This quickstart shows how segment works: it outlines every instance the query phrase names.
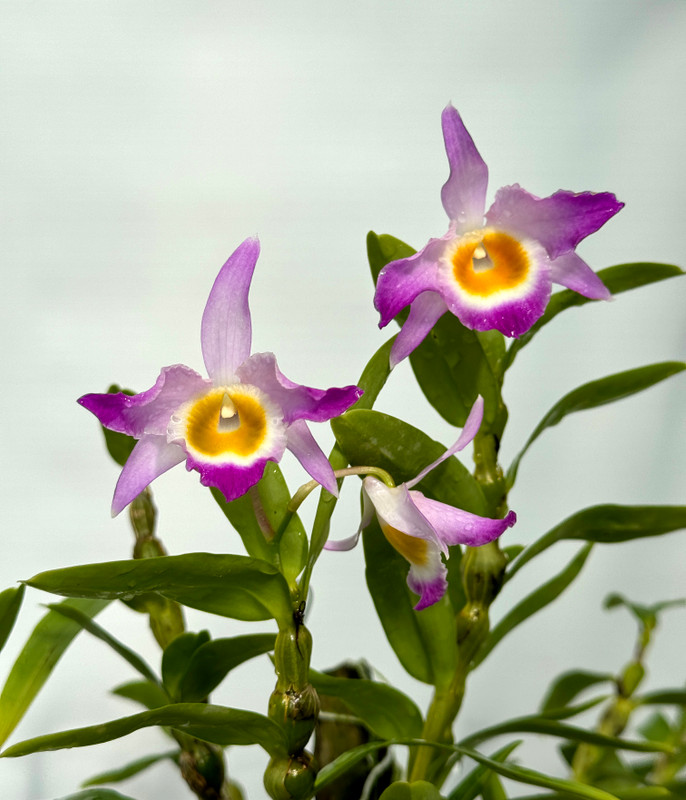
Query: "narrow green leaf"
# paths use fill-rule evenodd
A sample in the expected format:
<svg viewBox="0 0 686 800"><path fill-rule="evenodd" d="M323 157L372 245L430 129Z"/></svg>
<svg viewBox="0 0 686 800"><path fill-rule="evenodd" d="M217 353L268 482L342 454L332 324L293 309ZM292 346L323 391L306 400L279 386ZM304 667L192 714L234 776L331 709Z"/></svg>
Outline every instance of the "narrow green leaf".
<svg viewBox="0 0 686 800"><path fill-rule="evenodd" d="M567 588L580 572L592 548L590 543L582 548L568 565L561 572L546 583L539 587L509 611L503 619L493 628L477 653L473 663L473 668L481 663L493 649L504 637L525 620L552 602Z"/></svg>
<svg viewBox="0 0 686 800"><path fill-rule="evenodd" d="M664 362L618 373L584 384L566 395L549 410L534 430L523 448L515 458L508 472L507 481L510 488L515 482L519 463L531 445L545 429L556 425L566 416L572 413L608 404L642 391L686 369L686 364L679 362Z"/></svg>
<svg viewBox="0 0 686 800"><path fill-rule="evenodd" d="M114 790L97 788L98 789L86 789L57 800L135 800L126 794L126 796Z"/></svg>
<svg viewBox="0 0 686 800"><path fill-rule="evenodd" d="M479 795L484 784L491 772L483 764L478 764L452 791L448 796L447 800L474 800ZM501 748L489 757L495 761L502 762L520 745L522 740L517 740Z"/></svg>
<svg viewBox="0 0 686 800"><path fill-rule="evenodd" d="M330 422L339 445L352 466L373 465L387 470L398 484L414 478L422 469L442 455L447 449L418 429L395 417L371 410L352 410ZM456 457L452 456L429 473L417 487L429 497L477 514L485 514L486 503L480 486L466 468Z"/></svg>
<svg viewBox="0 0 686 800"><path fill-rule="evenodd" d="M547 713L568 706L577 696L588 688L603 683L614 682L614 676L608 673L598 673L579 670L573 670L558 676L549 688L547 693L541 705L541 713Z"/></svg>
<svg viewBox="0 0 686 800"><path fill-rule="evenodd" d="M549 531L527 548L523 552L514 562L506 575L506 581L511 579L523 565L555 543L564 540L578 540L602 543L617 543L644 537L657 536L686 527L686 506L638 506L598 505L583 510L572 515Z"/></svg>
<svg viewBox="0 0 686 800"><path fill-rule="evenodd" d="M621 786L605 786L606 789L611 789L614 795L620 800L658 800L672 798L676 797L668 788L657 786L641 786L637 787ZM566 795L558 793L545 793L533 795L519 796L515 800L565 800Z"/></svg>
<svg viewBox="0 0 686 800"><path fill-rule="evenodd" d="M148 681L133 681L119 686L112 690L112 694L128 699L143 706L148 709L158 708L169 704L169 698L166 692L159 684Z"/></svg>
<svg viewBox="0 0 686 800"><path fill-rule="evenodd" d="M25 590L23 583L21 586L9 588L0 593L0 651L2 650L10 634L15 622L21 606Z"/></svg>
<svg viewBox="0 0 686 800"><path fill-rule="evenodd" d="M434 785L426 781L417 781L410 783L403 781L396 781L384 791L379 800L442 800L442 796Z"/></svg>
<svg viewBox="0 0 686 800"><path fill-rule="evenodd" d="M633 698L635 702L645 705L673 705L686 706L686 690L681 688L675 689L666 689L650 692L638 697Z"/></svg>
<svg viewBox="0 0 686 800"><path fill-rule="evenodd" d="M373 741L348 750L331 762L325 765L318 773L315 782L314 788L311 796L313 797L327 786L335 781L363 759L380 749L385 748L397 743L395 739L388 741Z"/></svg>
<svg viewBox="0 0 686 800"><path fill-rule="evenodd" d="M202 702L219 685L230 671L241 664L259 655L272 651L275 644L276 634L252 634L228 638L223 638L210 641L200 647L194 652L180 685L181 698L186 702Z"/></svg>
<svg viewBox="0 0 686 800"><path fill-rule="evenodd" d="M122 433L113 431L103 426L101 426L108 452L114 461L118 464L123 467L137 442L135 438ZM120 392L126 395L132 396L136 393L131 390L122 388L116 384L112 384L107 391L108 394L115 394Z"/></svg>
<svg viewBox="0 0 686 800"><path fill-rule="evenodd" d="M617 265L598 271L598 275L613 295L629 290L644 286L683 274L682 270L676 266L658 263L644 262ZM543 316L530 330L511 343L503 362L503 371L510 367L519 351L527 344L540 329L567 308L584 305L590 302L596 302L573 291L566 289L553 294Z"/></svg>
<svg viewBox="0 0 686 800"><path fill-rule="evenodd" d="M60 658L74 638L83 629L77 623L53 611L49 611L36 626L13 666L0 696L0 745L5 742L25 713L49 676ZM108 604L108 600L71 600L64 603L94 617Z"/></svg>
<svg viewBox="0 0 686 800"><path fill-rule="evenodd" d="M179 635L165 648L162 658L161 668L163 684L172 702L180 702L186 699L181 697L180 686L189 666L190 660L197 649L210 641L210 634L207 630L197 633L187 632ZM203 701L206 698L198 698Z"/></svg>
<svg viewBox="0 0 686 800"><path fill-rule="evenodd" d="M200 703L184 703L170 705L100 724L46 735L20 742L0 753L0 757L16 757L38 752L94 745L120 738L140 729L153 726L168 726L202 739L225 746L259 744L270 754L284 751L286 744L284 734L277 724L268 718L253 712Z"/></svg>
<svg viewBox="0 0 686 800"><path fill-rule="evenodd" d="M382 738L409 737L420 736L422 729L422 714L412 700L402 692L387 684L365 679L351 679L335 677L310 669L310 681L319 694L338 698L344 701L354 715L358 717L378 736Z"/></svg>
<svg viewBox="0 0 686 800"><path fill-rule="evenodd" d="M662 752L669 753L674 750L670 745L660 742L638 740L634 741L604 735L595 731L573 726L542 716L531 715L510 720L481 730L474 733L457 743L462 748L475 746L486 740L508 733L534 733L616 749L640 752Z"/></svg>
<svg viewBox="0 0 686 800"><path fill-rule="evenodd" d="M604 599L604 608L609 609L621 606L626 608L633 615L640 625L650 629L654 628L657 623L658 614L667 609L686 605L686 599L683 598L655 603L648 606L630 601L618 593L612 593Z"/></svg>
<svg viewBox="0 0 686 800"><path fill-rule="evenodd" d="M91 617L80 610L69 605L63 603L59 604L49 604L47 607L56 613L60 614L72 620L92 635L109 645L112 649L120 655L144 677L154 682L158 682L158 677L142 657L126 646L110 634L101 626L93 621Z"/></svg>
<svg viewBox="0 0 686 800"><path fill-rule="evenodd" d="M163 760L169 760L176 761L178 757L178 749L140 758L122 767L110 770L99 774L89 779L82 784L84 787L97 786L102 784L119 782L131 778Z"/></svg>
<svg viewBox="0 0 686 800"><path fill-rule="evenodd" d="M66 596L127 599L148 592L156 592L189 607L237 619L253 621L274 617L281 623L290 624L292 612L289 590L283 577L276 568L261 560L242 556L205 553L192 553L178 556L163 556L149 559L117 561L73 567L41 573L26 581L30 586Z"/></svg>
<svg viewBox="0 0 686 800"><path fill-rule="evenodd" d="M670 742L674 734L671 725L665 716L659 712L655 712L639 726L638 731L640 735L649 740L654 741Z"/></svg>

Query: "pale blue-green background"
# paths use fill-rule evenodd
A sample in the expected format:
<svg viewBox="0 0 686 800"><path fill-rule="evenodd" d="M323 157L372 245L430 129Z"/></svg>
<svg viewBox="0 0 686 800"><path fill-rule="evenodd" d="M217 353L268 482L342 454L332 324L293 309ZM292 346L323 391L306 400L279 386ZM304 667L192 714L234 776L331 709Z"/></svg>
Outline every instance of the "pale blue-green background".
<svg viewBox="0 0 686 800"><path fill-rule="evenodd" d="M198 330L206 295L222 262L244 237L259 232L263 250L252 288L255 351L274 350L287 376L318 387L354 382L366 360L388 334L377 331L363 241L368 228L393 233L418 247L446 229L438 192L447 175L439 113L449 100L458 107L490 168L490 197L503 184L518 182L540 196L559 189L615 191L627 208L579 250L595 268L642 258L684 264L684 143L686 139L686 4L681 0L541 0L322 2L79 2L1 2L0 44L3 348L1 589L39 570L81 562L127 557L132 543L125 514L111 522L108 511L117 471L105 456L96 422L74 403L81 393L104 390L112 379L141 390L152 384L160 366L180 361L202 370ZM461 732L534 709L551 677L566 667L616 670L631 652L634 630L626 614L601 612L601 599L613 589L645 602L684 595L685 536L676 534L649 543L596 548L582 576L557 605L523 627L494 653L475 677L458 726ZM545 434L523 463L511 502L520 519L507 541L528 543L572 511L599 502L679 502L684 500L683 377L621 404L578 415ZM520 356L506 391L512 421L502 450L506 464L553 401L581 383L621 369L684 356L684 284L674 281L563 315ZM404 675L384 638L365 592L362 553L324 555L316 572L309 624L315 636L314 664L324 669L346 657L368 659L424 705L429 692ZM134 678L132 671L102 644L82 638L62 660L52 680L11 740L133 713L134 708L106 695L108 687ZM72 792L83 777L167 746L160 733L147 731L103 747L0 762L1 794L13 800L49 800ZM161 535L171 552L232 550L240 544L194 476L178 468L155 483ZM404 363L394 374L377 407L403 417L448 445L456 433L426 405ZM651 660L650 685L680 685L683 677L684 613L672 612L660 632ZM264 711L274 676L265 658L234 674L216 695L217 701ZM121 789L139 800L191 797L171 766L159 766ZM494 617L572 555L574 544L549 551L503 593ZM159 657L141 618L112 607L100 619L155 663ZM261 750L233 750L229 765L255 798L263 798ZM29 591L20 624L0 659L3 679L47 596ZM347 536L357 525L357 486L348 487L332 535ZM553 746L533 742L519 751L530 766L554 770ZM189 613L191 626L210 625L217 636L245 632L246 625ZM283 464L294 487L306 477L289 455ZM327 448L332 436L324 424L314 432Z"/></svg>

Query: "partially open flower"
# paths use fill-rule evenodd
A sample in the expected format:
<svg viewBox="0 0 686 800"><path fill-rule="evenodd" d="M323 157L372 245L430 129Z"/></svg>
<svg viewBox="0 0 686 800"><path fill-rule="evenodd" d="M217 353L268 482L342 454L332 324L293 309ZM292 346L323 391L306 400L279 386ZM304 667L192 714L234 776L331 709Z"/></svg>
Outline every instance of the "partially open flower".
<svg viewBox="0 0 686 800"><path fill-rule="evenodd" d="M516 514L511 511L502 519L485 518L428 498L412 488L442 462L468 445L477 433L483 417L483 398L479 397L473 407L460 436L453 446L411 480L396 487L390 487L370 475L363 480L363 515L357 534L344 540L327 542L326 548L330 550L348 550L355 546L361 532L371 521L375 512L382 531L387 540L410 564L407 582L410 589L421 597L414 609L420 610L433 604L442 598L447 589L447 570L440 554L448 555L448 546L459 544L477 546L493 541L516 522Z"/></svg>
<svg viewBox="0 0 686 800"><path fill-rule="evenodd" d="M309 474L334 495L338 489L331 465L311 434L306 421L326 421L346 411L363 393L355 386L319 390L291 382L279 370L273 353L251 354L251 320L247 296L260 249L258 239L246 239L226 261L214 283L203 314L201 330L202 352L209 380L183 364L163 368L153 388L133 396L122 394L87 394L77 401L93 413L105 427L139 439L123 469L114 492L112 512L115 516L158 476L185 459L187 469L199 471L201 484L218 488L229 502L240 496L261 479L267 461L279 461L286 448L292 451Z"/></svg>
<svg viewBox="0 0 686 800"><path fill-rule="evenodd" d="M450 221L449 230L441 239L433 239L416 255L387 264L379 274L374 304L381 316L380 327L384 327L409 303L411 312L393 346L390 360L393 367L408 355L422 342L442 314L450 310L466 327L480 331L495 329L512 338L522 335L542 316L550 297L553 281L592 299L610 299L610 293L590 267L574 252L576 246L624 207L613 194L559 191L547 198L535 197L516 184L499 189L492 206L485 212L488 170L458 113L450 104L442 114L443 132L451 174L442 189L442 202Z"/></svg>

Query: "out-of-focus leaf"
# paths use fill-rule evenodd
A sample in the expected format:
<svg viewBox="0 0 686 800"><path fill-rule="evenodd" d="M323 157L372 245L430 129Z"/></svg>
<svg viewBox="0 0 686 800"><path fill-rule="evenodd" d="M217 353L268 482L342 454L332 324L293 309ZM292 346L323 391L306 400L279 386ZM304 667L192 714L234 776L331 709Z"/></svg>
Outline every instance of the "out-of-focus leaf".
<svg viewBox="0 0 686 800"><path fill-rule="evenodd" d="M426 781L417 781L412 783L408 783L404 781L397 781L387 788L380 797L380 800L442 800L442 796L434 785Z"/></svg>
<svg viewBox="0 0 686 800"><path fill-rule="evenodd" d="M642 705L673 705L686 706L686 689L676 688L678 689L668 689L658 690L644 694L639 697L634 697L633 700Z"/></svg>
<svg viewBox="0 0 686 800"><path fill-rule="evenodd" d="M36 626L13 666L0 696L0 745L4 743L21 719L51 673L56 664L74 638L82 629L79 624L53 611L49 611ZM71 600L64 603L88 615L95 616L108 604L108 600Z"/></svg>
<svg viewBox="0 0 686 800"><path fill-rule="evenodd" d="M556 526L527 548L523 552L514 562L506 575L506 581L512 578L520 568L534 557L558 541L570 539L602 543L617 543L639 538L661 535L686 527L686 506L636 506L601 505L588 508L574 514Z"/></svg>
<svg viewBox="0 0 686 800"><path fill-rule="evenodd" d="M376 735L382 738L418 737L422 730L422 719L421 712L409 697L397 689L389 685L366 679L350 679L335 677L310 669L310 681L319 694L336 697L344 701L354 715L361 719Z"/></svg>
<svg viewBox="0 0 686 800"><path fill-rule="evenodd" d="M484 765L478 764L474 769L469 772L448 796L448 800L474 800L481 792L483 785L491 773ZM521 740L517 740L503 747L490 756L492 760L502 762L521 744Z"/></svg>
<svg viewBox="0 0 686 800"><path fill-rule="evenodd" d="M656 603L648 606L629 601L621 595L617 593L612 593L605 598L604 605L605 609L610 609L621 606L627 608L641 625L647 628L654 628L657 623L657 617L660 612L667 609L686 605L686 599L678 599Z"/></svg>
<svg viewBox="0 0 686 800"><path fill-rule="evenodd" d="M57 800L135 800L132 797L123 795L115 790L107 789L98 788L94 789L86 789L65 797L60 798Z"/></svg>
<svg viewBox="0 0 686 800"><path fill-rule="evenodd" d="M1 651L9 636L16 620L23 598L25 590L25 586L23 584L18 587L13 587L3 591L0 595L0 651Z"/></svg>
<svg viewBox="0 0 686 800"><path fill-rule="evenodd" d="M123 467L137 442L135 438L122 433L110 430L104 426L100 426L104 436L107 449L113 460L118 464ZM122 388L116 384L112 384L107 391L108 394L115 394L120 392L131 397L136 393L131 390Z"/></svg>
<svg viewBox="0 0 686 800"><path fill-rule="evenodd" d="M148 768L164 760L169 760L176 761L178 757L178 750L174 750L158 754L147 756L136 760L122 767L110 770L99 774L89 779L82 784L84 787L93 786L97 786L102 784L120 782L128 779L142 772Z"/></svg>
<svg viewBox="0 0 686 800"><path fill-rule="evenodd" d="M180 696L186 702L200 702L206 699L212 690L216 688L230 671L244 662L274 649L276 634L253 634L212 640L201 646L193 653L180 685Z"/></svg>
<svg viewBox="0 0 686 800"><path fill-rule="evenodd" d="M168 704L170 699L165 691L159 684L148 681L134 681L122 685L112 690L113 694L133 701L149 709L159 708Z"/></svg>
<svg viewBox="0 0 686 800"><path fill-rule="evenodd" d="M570 584L580 572L592 548L590 543L582 548L565 568L560 573L538 588L510 610L502 620L493 628L477 653L473 663L474 668L481 663L493 649L504 637L525 620L555 600Z"/></svg>
<svg viewBox="0 0 686 800"><path fill-rule="evenodd" d="M686 369L686 364L679 362L664 362L618 373L584 384L566 395L551 408L536 427L523 448L515 458L508 472L507 481L509 488L515 483L518 467L521 459L532 444L545 429L556 425L566 416L572 413L601 406L632 395L650 387Z"/></svg>
<svg viewBox="0 0 686 800"><path fill-rule="evenodd" d="M187 632L178 636L165 648L162 659L161 667L163 684L169 696L173 702L180 702L183 698L180 691L180 685L189 667L190 661L196 650L210 641L209 632L205 630L198 633Z"/></svg>
<svg viewBox="0 0 686 800"><path fill-rule="evenodd" d="M548 719L559 720L569 719L582 713L604 702L610 698L610 694L608 693L593 698L584 702L572 706L572 705L550 709L546 711L541 711L541 716Z"/></svg>
<svg viewBox="0 0 686 800"><path fill-rule="evenodd" d="M616 787L612 786L606 786L605 788L612 791L613 795L620 800L659 800L673 798L676 796L666 788L658 786L644 786L632 787L621 785ZM533 795L518 796L516 800L564 800L564 795L557 793L545 793Z"/></svg>
<svg viewBox="0 0 686 800"><path fill-rule="evenodd" d="M20 742L0 753L0 757L15 757L37 752L98 744L119 738L146 727L157 726L168 726L210 742L226 746L258 744L270 754L284 752L287 745L284 734L278 725L268 718L253 712L200 703L184 703L170 705L100 724L46 735Z"/></svg>
<svg viewBox="0 0 686 800"><path fill-rule="evenodd" d="M628 290L647 285L684 274L682 270L676 266L658 263L644 262L638 262L618 265L598 271L598 275L612 294L618 294ZM503 363L504 371L510 367L519 351L527 344L539 330L561 312L570 307L583 305L594 301L566 288L552 295L544 314L531 329L513 341L508 350Z"/></svg>
<svg viewBox="0 0 686 800"><path fill-rule="evenodd" d="M274 618L289 625L292 614L289 590L285 580L275 567L261 560L242 556L205 553L192 553L178 556L164 556L149 559L118 561L72 567L42 573L26 581L31 586L58 594L69 596L113 599L120 598L124 599L148 592L156 592L189 607L237 619L253 621Z"/></svg>
<svg viewBox="0 0 686 800"><path fill-rule="evenodd" d="M551 685L541 705L541 713L547 713L568 706L580 693L593 686L614 681L614 676L608 673L598 673L579 670L573 670L558 676Z"/></svg>
<svg viewBox="0 0 686 800"><path fill-rule="evenodd" d="M669 742L673 735L672 729L666 717L661 712L655 712L638 727L639 734L648 740L655 741Z"/></svg>
<svg viewBox="0 0 686 800"><path fill-rule="evenodd" d="M87 614L72 606L63 603L59 604L49 604L47 607L56 613L60 614L74 621L89 633L107 644L122 657L144 677L154 682L158 681L157 676L143 658L119 641L98 624Z"/></svg>
<svg viewBox="0 0 686 800"><path fill-rule="evenodd" d="M366 580L378 615L390 644L406 671L417 680L434 685L444 684L454 670L456 647L455 614L447 598L420 612L415 612L413 606L418 601L407 585L408 562L386 541L375 518L363 533L363 540L366 563Z"/></svg>
<svg viewBox="0 0 686 800"><path fill-rule="evenodd" d="M414 478L422 469L442 455L447 449L418 429L392 416L370 410L354 410L332 420L331 425L339 445L353 466L372 465L386 469L398 484ZM477 514L486 514L486 502L479 484L459 460L453 456L439 465L426 476L417 487L429 497Z"/></svg>

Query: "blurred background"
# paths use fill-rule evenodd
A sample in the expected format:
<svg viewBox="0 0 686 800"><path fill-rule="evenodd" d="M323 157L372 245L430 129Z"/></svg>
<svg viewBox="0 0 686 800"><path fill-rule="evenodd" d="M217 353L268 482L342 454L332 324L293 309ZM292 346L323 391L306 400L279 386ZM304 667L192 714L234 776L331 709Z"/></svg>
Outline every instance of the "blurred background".
<svg viewBox="0 0 686 800"><path fill-rule="evenodd" d="M389 232L419 248L446 229L439 191L448 174L439 116L449 100L459 109L490 170L489 203L498 187L515 181L541 197L558 189L614 191L627 207L578 250L595 269L629 261L652 260L685 265L684 143L686 139L686 5L680 0L426 0L374 0L364 3L207 1L13 2L0 3L0 42L3 352L0 590L45 569L130 556L132 539L126 514L111 521L108 508L119 469L107 457L97 422L74 401L115 381L139 391L152 385L161 366L180 362L202 371L199 332L204 303L220 265L243 239L258 232L263 248L251 291L255 351L273 350L290 379L320 387L352 383L389 332L378 332L365 251L366 231ZM565 668L617 671L631 654L635 626L625 611L603 612L602 599L613 590L645 603L684 596L685 533L641 543L596 547L581 576L557 603L514 632L473 676L457 733L535 710L550 680ZM510 503L520 517L507 542L528 544L566 516L594 503L678 503L684 501L684 378L680 376L618 404L573 416L544 434L523 461ZM613 372L684 356L686 283L674 280L564 313L519 356L505 387L511 417L501 453L508 464L549 406L574 387ZM365 589L362 550L324 554L315 573L308 622L315 638L313 665L324 669L348 658L365 658L425 707L429 690L406 675L387 644ZM10 741L116 718L136 710L107 690L134 677L129 666L86 633L76 640ZM16 800L51 800L68 794L92 774L168 747L161 733L149 730L100 747L0 761L2 796ZM240 541L194 474L177 467L154 483L160 536L171 553L241 551ZM406 362L395 370L376 408L403 417L448 446L457 436L421 396ZM666 613L650 658L649 687L683 684L684 611ZM217 702L264 711L275 678L265 657L233 672L215 696ZM579 544L559 544L528 566L495 603L494 618L566 563ZM120 788L140 800L192 797L172 765L160 764ZM160 657L142 617L114 604L98 620L157 665ZM31 590L0 662L2 682L50 596ZM262 798L263 753L253 747L231 750L228 768L254 798ZM358 485L348 484L331 535L343 538L358 526ZM216 637L270 628L188 613L189 628L210 627ZM517 752L530 767L559 771L553 745L533 741ZM282 464L293 490L307 478L289 454ZM333 440L327 425L313 432L326 450Z"/></svg>

